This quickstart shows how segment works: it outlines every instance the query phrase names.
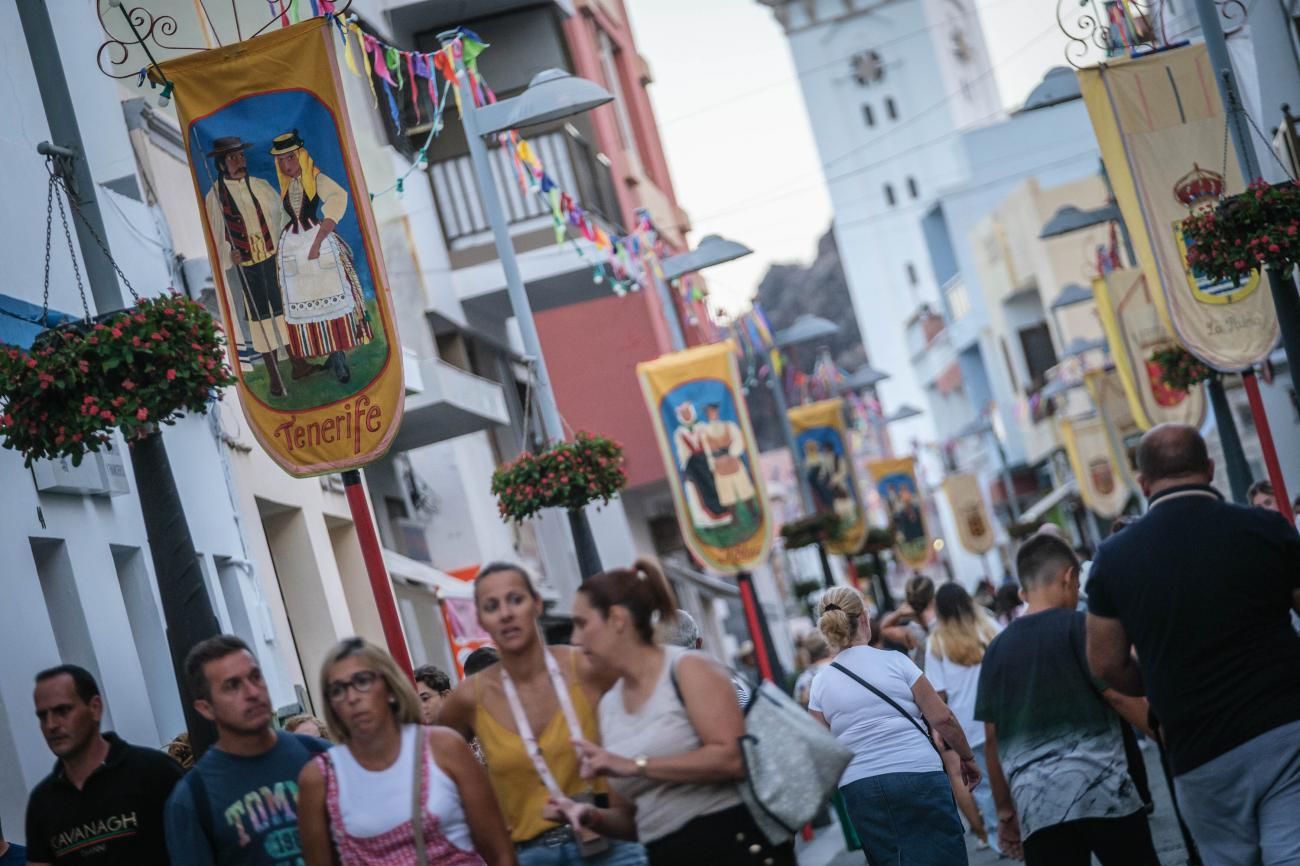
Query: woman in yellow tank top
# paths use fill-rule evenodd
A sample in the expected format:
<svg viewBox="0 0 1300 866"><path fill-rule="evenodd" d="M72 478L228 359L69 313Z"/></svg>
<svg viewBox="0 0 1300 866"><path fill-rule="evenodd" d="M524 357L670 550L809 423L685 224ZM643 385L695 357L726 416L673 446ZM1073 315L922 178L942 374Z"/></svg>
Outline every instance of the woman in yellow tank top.
<svg viewBox="0 0 1300 866"><path fill-rule="evenodd" d="M520 866L645 866L645 851L637 844L601 838L587 827L576 831L568 824L553 820L563 814L556 804L590 801L630 815L632 806L582 778L573 739L600 740L594 708L612 681L593 672L582 655L568 646L545 647L538 624L544 604L525 571L515 565L493 564L485 567L475 579L477 617L500 651L501 662L465 680L442 705L438 722L479 740L493 788L516 845Z"/></svg>

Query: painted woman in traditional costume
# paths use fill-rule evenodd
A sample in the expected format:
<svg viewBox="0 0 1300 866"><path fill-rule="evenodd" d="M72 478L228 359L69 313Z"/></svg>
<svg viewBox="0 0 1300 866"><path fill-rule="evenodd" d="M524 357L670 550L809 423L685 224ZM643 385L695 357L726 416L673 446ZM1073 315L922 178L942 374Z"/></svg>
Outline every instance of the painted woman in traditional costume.
<svg viewBox="0 0 1300 866"><path fill-rule="evenodd" d="M674 450L683 474L683 487L692 523L699 528L712 528L732 522L732 516L719 500L707 442L693 403L686 402L677 407L676 414L679 425L673 434Z"/></svg>
<svg viewBox="0 0 1300 866"><path fill-rule="evenodd" d="M344 384L352 378L345 353L373 339L352 251L335 230L347 210L348 192L316 167L297 130L275 137L270 153L275 157L278 180L287 221L281 237L278 262L285 301L285 321L288 326L290 356L303 359L324 359L324 365Z"/></svg>

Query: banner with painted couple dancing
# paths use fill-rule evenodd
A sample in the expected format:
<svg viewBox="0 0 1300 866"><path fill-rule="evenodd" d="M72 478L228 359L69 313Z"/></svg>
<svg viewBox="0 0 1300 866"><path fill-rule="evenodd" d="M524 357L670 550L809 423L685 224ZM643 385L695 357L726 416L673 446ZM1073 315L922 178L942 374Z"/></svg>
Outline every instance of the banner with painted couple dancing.
<svg viewBox="0 0 1300 866"><path fill-rule="evenodd" d="M748 570L763 562L769 549L772 524L755 440L740 384L735 345L729 341L670 354L638 365L638 374L665 465L683 538L695 559L718 571L731 573Z"/></svg>
<svg viewBox="0 0 1300 866"><path fill-rule="evenodd" d="M317 18L227 47L196 53L162 65L172 85L198 198L229 349L245 414L261 446L290 474L304 477L364 465L383 455L398 430L404 395L400 350L376 228L348 120L329 18Z"/></svg>
<svg viewBox="0 0 1300 866"><path fill-rule="evenodd" d="M842 536L825 544L829 552L854 555L862 548L867 532L866 514L855 474L844 421L844 400L836 398L790 408L787 413L801 458L801 465L810 488L816 513L833 513L841 520Z"/></svg>

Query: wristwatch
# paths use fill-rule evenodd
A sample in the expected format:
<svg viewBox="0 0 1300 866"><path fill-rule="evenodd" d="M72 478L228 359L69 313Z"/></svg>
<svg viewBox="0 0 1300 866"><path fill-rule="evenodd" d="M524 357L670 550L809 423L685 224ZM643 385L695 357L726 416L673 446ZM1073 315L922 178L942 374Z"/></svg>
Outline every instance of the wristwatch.
<svg viewBox="0 0 1300 866"><path fill-rule="evenodd" d="M644 777L647 775L647 771L649 758L644 755L634 757L634 763L638 775Z"/></svg>

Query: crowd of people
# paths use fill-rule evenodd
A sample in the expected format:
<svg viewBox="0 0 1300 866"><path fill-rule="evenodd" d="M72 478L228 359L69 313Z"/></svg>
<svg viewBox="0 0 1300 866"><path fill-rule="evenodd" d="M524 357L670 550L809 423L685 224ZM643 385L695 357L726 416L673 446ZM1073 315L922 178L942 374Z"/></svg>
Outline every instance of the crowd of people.
<svg viewBox="0 0 1300 866"><path fill-rule="evenodd" d="M33 707L56 767L29 795L25 848L0 840L0 863L160 866L435 866L631 866L673 864L793 866L793 839L770 839L742 795L746 706L754 686L703 653L698 629L653 561L597 574L581 586L574 601L572 645L548 647L541 635L542 600L526 571L514 564L487 565L473 583L478 619L494 644L466 659L460 684L430 665L416 669L413 682L385 651L357 637L338 642L319 666L321 716L295 715L278 725L257 657L240 638L222 634L192 648L183 668L196 711L215 725L216 741L197 759L184 735L160 750L133 745L102 729L106 703L92 674L69 663L36 674ZM839 804L870 865L957 866L967 863L966 834L1032 866L1157 866L1148 815L1152 809L1139 735L1162 751L1188 835L1190 861L1215 866L1295 866L1300 860L1300 639L1289 616L1300 609L1300 533L1273 510L1227 504L1211 486L1214 468L1195 429L1163 425L1145 434L1137 453L1148 514L1118 526L1087 567L1057 532L1038 532L1020 545L1015 558L1018 605L990 611L959 585L912 577L901 609L877 620L866 597L848 585L825 590L793 694L851 755L838 785Z"/></svg>

